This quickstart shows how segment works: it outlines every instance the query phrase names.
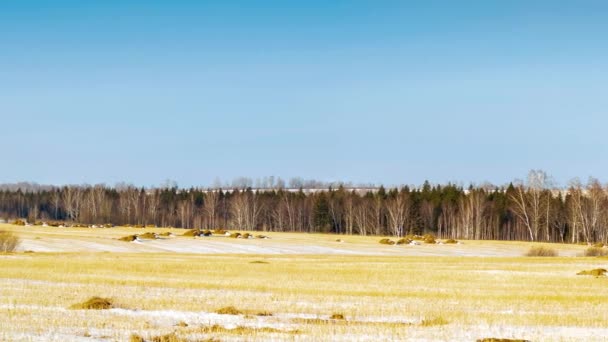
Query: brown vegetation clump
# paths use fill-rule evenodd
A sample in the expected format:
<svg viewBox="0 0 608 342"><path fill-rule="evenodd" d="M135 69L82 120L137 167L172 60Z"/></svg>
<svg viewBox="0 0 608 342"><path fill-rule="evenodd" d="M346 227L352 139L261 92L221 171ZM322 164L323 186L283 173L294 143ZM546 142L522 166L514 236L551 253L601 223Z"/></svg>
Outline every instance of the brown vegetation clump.
<svg viewBox="0 0 608 342"><path fill-rule="evenodd" d="M188 340L184 338L178 337L174 332L169 334L151 337L149 340L151 342L188 342Z"/></svg>
<svg viewBox="0 0 608 342"><path fill-rule="evenodd" d="M227 231L223 229L215 229L213 232L213 234L220 235L225 235Z"/></svg>
<svg viewBox="0 0 608 342"><path fill-rule="evenodd" d="M400 239L395 243L398 245L408 244L412 242L413 241L407 238L402 238Z"/></svg>
<svg viewBox="0 0 608 342"><path fill-rule="evenodd" d="M251 239L255 237L253 235L249 233L246 233L242 235L242 238L245 239Z"/></svg>
<svg viewBox="0 0 608 342"><path fill-rule="evenodd" d="M537 246L529 249L525 256L534 257L554 257L558 256L558 252L553 249L547 247Z"/></svg>
<svg viewBox="0 0 608 342"><path fill-rule="evenodd" d="M266 317L273 316L273 314L271 312L267 311L262 311L257 313L256 312L256 316L262 316Z"/></svg>
<svg viewBox="0 0 608 342"><path fill-rule="evenodd" d="M129 338L129 342L145 342L145 340L140 336L136 334L132 334Z"/></svg>
<svg viewBox="0 0 608 342"><path fill-rule="evenodd" d="M251 261L250 264L269 264L269 262L257 260L253 261Z"/></svg>
<svg viewBox="0 0 608 342"><path fill-rule="evenodd" d="M604 276L606 275L607 270L602 268L597 268L599 269L585 270L577 273L577 275L589 275L597 277Z"/></svg>
<svg viewBox="0 0 608 342"><path fill-rule="evenodd" d="M91 310L100 310L111 309L113 306L111 299L99 297L95 296L82 303L75 304L70 307L70 309Z"/></svg>
<svg viewBox="0 0 608 342"><path fill-rule="evenodd" d="M199 236L201 232L197 229L190 229L192 230L188 230L181 235L183 236Z"/></svg>
<svg viewBox="0 0 608 342"><path fill-rule="evenodd" d="M156 228L156 225L154 224L149 224L145 225L145 228Z"/></svg>
<svg viewBox="0 0 608 342"><path fill-rule="evenodd" d="M330 316L330 319L335 320L345 320L345 316L343 314L339 313L335 313Z"/></svg>
<svg viewBox="0 0 608 342"><path fill-rule="evenodd" d="M25 226L26 224L27 223L23 220L19 219L16 220L12 223L15 225L21 226Z"/></svg>
<svg viewBox="0 0 608 342"><path fill-rule="evenodd" d="M427 234L423 236L423 241L428 244L436 244L436 237L434 235L430 234Z"/></svg>
<svg viewBox="0 0 608 342"><path fill-rule="evenodd" d="M442 242L445 244L457 244L458 242L457 240L453 239L449 238L451 239L448 239Z"/></svg>
<svg viewBox="0 0 608 342"><path fill-rule="evenodd" d="M271 238L265 235L257 235L256 238L261 239L269 239Z"/></svg>
<svg viewBox="0 0 608 342"><path fill-rule="evenodd" d="M241 236L241 233L236 232L231 234L228 236L231 238L241 238L242 234Z"/></svg>
<svg viewBox="0 0 608 342"><path fill-rule="evenodd" d="M387 238L384 238L379 241L380 244L393 245L395 244L395 241L391 240Z"/></svg>
<svg viewBox="0 0 608 342"><path fill-rule="evenodd" d="M139 238L148 239L156 239L157 237L156 233L151 232L148 232L138 235Z"/></svg>
<svg viewBox="0 0 608 342"><path fill-rule="evenodd" d="M204 236L212 236L212 232L209 230L205 230L203 231L202 231L201 235Z"/></svg>
<svg viewBox="0 0 608 342"><path fill-rule="evenodd" d="M137 224L132 227L136 228L145 228L145 226L141 224Z"/></svg>
<svg viewBox="0 0 608 342"><path fill-rule="evenodd" d="M447 320L442 317L435 317L437 318L427 319L423 319L420 324L421 326L426 327L432 326L445 325L449 323Z"/></svg>
<svg viewBox="0 0 608 342"><path fill-rule="evenodd" d="M129 236L125 236L118 239L121 241L123 241L130 242L135 241L137 239L137 235L127 235Z"/></svg>
<svg viewBox="0 0 608 342"><path fill-rule="evenodd" d="M404 238L411 240L421 241L424 240L424 236L419 235L415 234L407 234Z"/></svg>
<svg viewBox="0 0 608 342"><path fill-rule="evenodd" d="M603 248L595 247L590 247L586 249L583 256L590 257L607 256L608 254L608 250Z"/></svg>
<svg viewBox="0 0 608 342"><path fill-rule="evenodd" d="M157 235L160 236L167 237L172 236L172 233L170 232L164 232Z"/></svg>
<svg viewBox="0 0 608 342"><path fill-rule="evenodd" d="M243 313L237 309L233 306L228 306L219 309L215 312L218 314L227 315L239 315Z"/></svg>
<svg viewBox="0 0 608 342"><path fill-rule="evenodd" d="M20 242L19 238L14 235L10 232L6 231L0 231L0 252L5 253L14 252L18 246Z"/></svg>
<svg viewBox="0 0 608 342"><path fill-rule="evenodd" d="M287 333L296 334L300 332L296 330L290 331L284 331L277 329L269 327L263 327L255 328L257 327L237 326L234 328L227 328L218 324L215 324L211 326L203 326L199 328L199 332L208 334L209 333L232 334L238 335L249 336L259 333Z"/></svg>
<svg viewBox="0 0 608 342"><path fill-rule="evenodd" d="M605 246L605 244L601 242L596 242L598 243L595 243L591 246L597 248L601 248Z"/></svg>
<svg viewBox="0 0 608 342"><path fill-rule="evenodd" d="M531 342L528 340L520 339L516 339L498 338L484 338L480 339L477 339L476 342Z"/></svg>

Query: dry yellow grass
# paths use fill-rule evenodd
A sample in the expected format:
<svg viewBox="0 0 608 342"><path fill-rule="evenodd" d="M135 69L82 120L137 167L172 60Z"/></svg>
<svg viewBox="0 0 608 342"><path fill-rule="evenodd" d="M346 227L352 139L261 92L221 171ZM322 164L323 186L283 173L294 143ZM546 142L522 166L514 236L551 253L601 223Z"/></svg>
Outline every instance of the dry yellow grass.
<svg viewBox="0 0 608 342"><path fill-rule="evenodd" d="M260 341L273 340L334 340L385 341L417 339L422 340L474 340L489 337L537 340L602 340L608 331L604 324L608 319L608 277L584 277L575 275L582 270L606 268L606 259L578 257L533 258L521 256L533 244L474 241L464 241L462 246L421 245L423 251L455 250L473 253L491 248L508 251L520 256L508 257L357 255L292 255L153 253L142 253L137 245L115 240L127 233L127 229L67 229L26 227L10 228L25 241L52 239L98 241L130 247L138 253L101 252L37 253L17 253L0 256L0 340L45 340L64 341L77 340L86 334L95 339L126 341L131 335L144 337L173 336L179 340L203 340L207 339ZM272 234L272 239L260 243L306 244L317 239L320 246L335 245L335 236L315 234ZM388 250L402 251L410 246L387 246L378 244L378 238L351 236L345 245L365 251ZM94 296L111 298L114 309L106 310L65 310L70 306ZM586 247L546 244L560 251L560 255L581 253ZM215 313L218 309L232 306L239 309L220 316ZM232 243L251 243L257 240L227 239ZM193 239L179 236L158 243ZM154 227L155 232L176 231ZM334 314L341 314L345 319L331 319ZM266 264L251 264L263 259Z"/></svg>

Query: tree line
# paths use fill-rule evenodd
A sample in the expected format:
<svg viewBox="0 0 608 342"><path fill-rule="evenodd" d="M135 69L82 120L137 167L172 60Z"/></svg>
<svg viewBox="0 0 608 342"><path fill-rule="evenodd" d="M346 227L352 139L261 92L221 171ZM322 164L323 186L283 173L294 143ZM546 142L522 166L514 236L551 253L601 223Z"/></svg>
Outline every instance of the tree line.
<svg viewBox="0 0 608 342"><path fill-rule="evenodd" d="M45 186L0 188L0 217L6 220L21 218L29 222L60 221L94 224L134 225L210 229L219 228L245 230L399 236L430 233L442 238L545 241L558 242L608 242L608 187L604 187L597 179L591 178L584 184L577 180L572 181L567 189L555 189L544 171L532 170L525 182L516 182L500 187L487 185L483 186L432 185L426 181L421 187L377 188L349 188L341 185L321 190L273 188L262 191L250 188L219 189L164 187L146 189L132 186L109 187L102 185L90 185L54 187Z"/></svg>

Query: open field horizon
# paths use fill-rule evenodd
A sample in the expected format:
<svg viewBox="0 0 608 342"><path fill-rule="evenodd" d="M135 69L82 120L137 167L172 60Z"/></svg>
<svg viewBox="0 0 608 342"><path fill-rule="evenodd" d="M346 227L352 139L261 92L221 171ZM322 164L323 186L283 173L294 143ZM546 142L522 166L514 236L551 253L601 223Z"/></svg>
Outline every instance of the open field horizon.
<svg viewBox="0 0 608 342"><path fill-rule="evenodd" d="M456 244L383 245L378 242L383 238L398 239L393 236L372 236L312 233L297 233L229 230L232 232L247 232L254 235L263 234L269 239L239 239L218 235L203 237L182 236L188 229L176 228L142 228L124 227L102 228L67 228L36 226L19 226L8 224L0 224L0 230L10 231L18 235L22 241L18 251L51 252L113 252L146 253L167 252L205 254L316 254L421 256L477 256L481 257L500 256L516 257L524 255L531 246L543 246L552 248L558 251L559 255L572 257L582 255L589 246L585 244L485 240L461 240ZM131 242L119 241L123 237L136 234L142 235L148 232L160 234L169 232L173 236L159 236L155 239L140 239Z"/></svg>
<svg viewBox="0 0 608 342"><path fill-rule="evenodd" d="M9 341L128 341L134 333L149 342L160 336L170 336L176 341L323 341L472 341L487 337L516 338L538 341L603 341L608 335L608 306L607 277L577 276L581 270L607 268L608 258L579 257L587 246L578 245L505 241L467 241L454 245L383 245L378 242L381 237L319 234L263 232L271 239L235 239L223 236L193 238L179 235L187 230L172 228L70 228L0 225L0 230L11 231L23 240L18 252L0 256L0 322L4 322L0 338ZM109 310L77 310L69 307L96 296L107 298L113 303ZM177 236L134 242L118 241L121 236L145 232L172 232ZM559 257L523 257L524 253L535 245L558 250ZM228 314L217 312L229 306Z"/></svg>

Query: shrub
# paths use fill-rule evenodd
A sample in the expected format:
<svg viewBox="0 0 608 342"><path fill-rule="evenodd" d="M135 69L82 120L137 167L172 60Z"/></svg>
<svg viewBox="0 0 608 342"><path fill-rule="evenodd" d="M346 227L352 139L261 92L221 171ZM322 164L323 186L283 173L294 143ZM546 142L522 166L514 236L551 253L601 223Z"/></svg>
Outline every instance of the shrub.
<svg viewBox="0 0 608 342"><path fill-rule="evenodd" d="M98 297L95 296L86 301L82 303L72 305L69 309L77 309L96 310L112 309L113 305L111 299Z"/></svg>
<svg viewBox="0 0 608 342"><path fill-rule="evenodd" d="M558 256L558 253L554 249L546 247L538 246L529 249L525 256L534 257L554 257Z"/></svg>
<svg viewBox="0 0 608 342"><path fill-rule="evenodd" d="M170 232L164 232L157 235L160 236L166 236L164 237L172 236L172 233Z"/></svg>
<svg viewBox="0 0 608 342"><path fill-rule="evenodd" d="M5 253L10 252L14 252L18 246L20 242L19 238L14 235L10 232L6 231L0 231L0 252Z"/></svg>
<svg viewBox="0 0 608 342"><path fill-rule="evenodd" d="M531 342L528 340L520 339L516 339L498 338L485 338L481 339L477 339L476 342Z"/></svg>
<svg viewBox="0 0 608 342"><path fill-rule="evenodd" d="M263 235L257 235L256 238L261 239L270 239L270 237Z"/></svg>
<svg viewBox="0 0 608 342"><path fill-rule="evenodd" d="M26 224L27 223L23 220L19 219L16 220L12 223L15 225L21 226L25 226Z"/></svg>
<svg viewBox="0 0 608 342"><path fill-rule="evenodd" d="M395 244L395 242L387 238L384 238L379 241L380 244L393 245Z"/></svg>
<svg viewBox="0 0 608 342"><path fill-rule="evenodd" d="M204 230L202 233L203 236L211 236L212 234L213 233L209 230Z"/></svg>
<svg viewBox="0 0 608 342"><path fill-rule="evenodd" d="M589 275L597 277L604 276L606 275L607 270L602 268L597 268L599 269L585 270L577 273L577 275Z"/></svg>
<svg viewBox="0 0 608 342"><path fill-rule="evenodd" d="M345 318L343 314L339 313L335 313L330 316L330 319L337 320L345 320Z"/></svg>
<svg viewBox="0 0 608 342"><path fill-rule="evenodd" d="M241 233L235 232L237 233L233 233L228 236L231 238L239 238L241 237Z"/></svg>
<svg viewBox="0 0 608 342"><path fill-rule="evenodd" d="M253 235L249 233L246 233L242 235L242 238L246 239L253 238Z"/></svg>
<svg viewBox="0 0 608 342"><path fill-rule="evenodd" d="M592 247L601 248L605 246L604 243L598 242L599 243L594 243L592 246Z"/></svg>
<svg viewBox="0 0 608 342"><path fill-rule="evenodd" d="M256 312L256 316L263 316L267 317L272 316L274 315L270 312L268 311L262 311L257 313Z"/></svg>
<svg viewBox="0 0 608 342"><path fill-rule="evenodd" d="M603 248L595 247L590 247L585 250L584 255L585 256L589 257L606 256L608 255L608 250Z"/></svg>
<svg viewBox="0 0 608 342"><path fill-rule="evenodd" d="M457 244L458 242L457 240L453 239L448 239L444 241L444 244Z"/></svg>
<svg viewBox="0 0 608 342"><path fill-rule="evenodd" d="M137 239L137 235L127 235L129 236L125 236L118 239L121 241L123 241L130 242L135 241Z"/></svg>
<svg viewBox="0 0 608 342"><path fill-rule="evenodd" d="M219 309L215 312L218 314L227 315L239 315L243 313L237 309L233 306L228 306Z"/></svg>
<svg viewBox="0 0 608 342"><path fill-rule="evenodd" d="M226 231L223 229L215 229L213 232L214 234L219 235L225 235Z"/></svg>

